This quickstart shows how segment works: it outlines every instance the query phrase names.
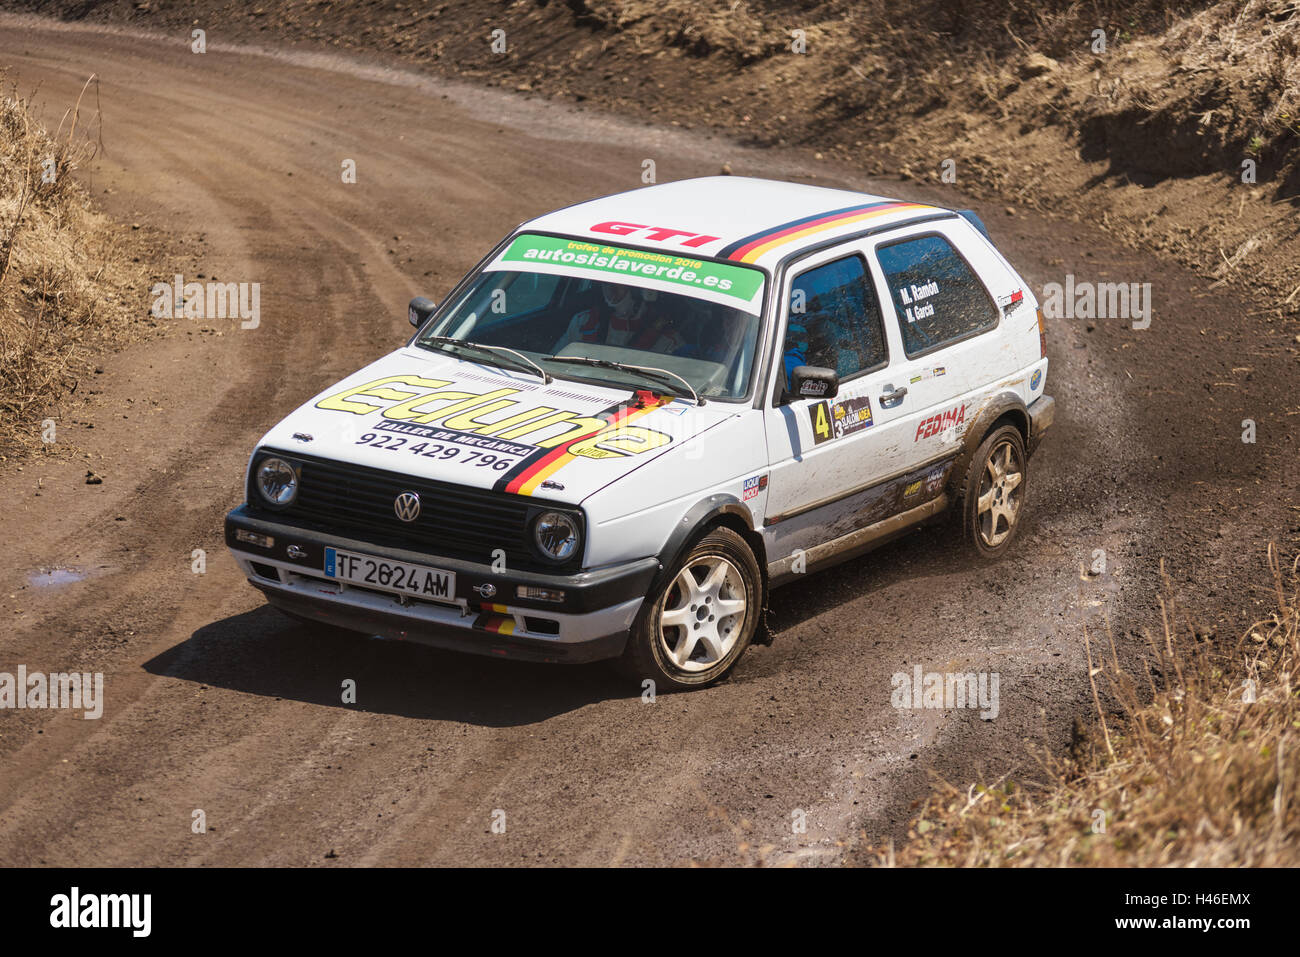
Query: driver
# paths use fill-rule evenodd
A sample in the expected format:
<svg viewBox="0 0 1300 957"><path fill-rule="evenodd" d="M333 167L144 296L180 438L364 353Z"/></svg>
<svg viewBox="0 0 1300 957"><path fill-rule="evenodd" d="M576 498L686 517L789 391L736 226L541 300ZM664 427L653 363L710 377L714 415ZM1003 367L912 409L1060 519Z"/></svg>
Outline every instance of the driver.
<svg viewBox="0 0 1300 957"><path fill-rule="evenodd" d="M632 287L612 282L601 282L601 298L593 308L582 310L573 316L564 335L556 345L555 352L559 353L566 345L576 342L597 343L665 354L673 353L683 345L683 339L667 318L662 309L656 307L657 294L650 290L637 290Z"/></svg>
<svg viewBox="0 0 1300 957"><path fill-rule="evenodd" d="M678 354L705 360L729 367L743 346L750 320L742 313L732 309L712 309L706 305L696 304L690 325L696 332L696 342L681 350Z"/></svg>

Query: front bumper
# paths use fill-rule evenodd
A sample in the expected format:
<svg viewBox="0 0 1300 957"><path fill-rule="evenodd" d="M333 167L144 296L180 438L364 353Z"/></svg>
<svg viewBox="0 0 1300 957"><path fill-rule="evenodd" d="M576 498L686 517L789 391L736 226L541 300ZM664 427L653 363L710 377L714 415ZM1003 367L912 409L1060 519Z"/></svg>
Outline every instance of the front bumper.
<svg viewBox="0 0 1300 957"><path fill-rule="evenodd" d="M265 593L269 603L294 614L352 630L474 653L536 661L580 663L621 655L630 629L660 564L652 557L602 569L566 574L523 572L496 573L488 566L405 549L377 546L316 528L284 522L241 506L226 516L225 541L250 583ZM456 572L455 594L438 603L358 586L325 577L324 564L327 546L392 560L432 566ZM519 586L532 586L565 593L562 602L518 598ZM274 539L267 548L237 538L240 529ZM496 592L487 599L477 589L487 584Z"/></svg>

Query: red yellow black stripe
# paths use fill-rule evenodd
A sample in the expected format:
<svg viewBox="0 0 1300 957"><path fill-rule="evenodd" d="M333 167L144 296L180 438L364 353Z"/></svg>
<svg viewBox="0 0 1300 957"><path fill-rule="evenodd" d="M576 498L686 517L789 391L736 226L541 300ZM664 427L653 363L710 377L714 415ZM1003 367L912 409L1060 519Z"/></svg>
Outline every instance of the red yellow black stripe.
<svg viewBox="0 0 1300 957"><path fill-rule="evenodd" d="M513 616L495 614L488 612L484 612L477 616L473 624L473 628L499 634L513 634L515 630L515 620Z"/></svg>
<svg viewBox="0 0 1300 957"><path fill-rule="evenodd" d="M560 445L524 460L512 469L494 485L495 490L522 495L532 495L539 485L577 457L570 452L572 446L599 433L618 428L644 416L673 401L673 397L657 395L639 390L636 402L632 404L623 403L603 410L594 417L602 420L602 425L573 436Z"/></svg>
<svg viewBox="0 0 1300 957"><path fill-rule="evenodd" d="M817 214L783 224L745 237L727 246L719 252L719 257L741 262L753 262L774 248L823 231L894 213L933 208L926 205L896 201L880 201Z"/></svg>

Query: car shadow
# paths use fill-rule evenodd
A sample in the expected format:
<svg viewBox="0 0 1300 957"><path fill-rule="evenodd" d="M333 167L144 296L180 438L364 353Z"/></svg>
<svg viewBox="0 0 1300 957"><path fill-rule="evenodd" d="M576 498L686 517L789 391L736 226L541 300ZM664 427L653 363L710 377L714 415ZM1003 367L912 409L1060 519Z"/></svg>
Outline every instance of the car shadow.
<svg viewBox="0 0 1300 957"><path fill-rule="evenodd" d="M199 627L189 638L143 664L149 673L241 692L351 710L422 719L449 720L488 727L508 727L536 723L603 700L639 696L641 688L604 665L551 665L512 661L446 651L412 643L369 637L324 625L299 622L267 605ZM355 703L343 702L344 681L355 681Z"/></svg>
<svg viewBox="0 0 1300 957"><path fill-rule="evenodd" d="M773 589L769 597L767 626L775 641L809 620L832 610L838 605L886 588L903 580L951 574L955 569L952 554L944 547L952 542L953 531L944 525L937 524L907 531L898 538L855 558L829 568L812 572L805 579Z"/></svg>
<svg viewBox="0 0 1300 957"><path fill-rule="evenodd" d="M189 638L144 663L148 673L241 692L363 712L432 720L447 720L488 727L509 727L536 723L606 700L640 697L642 686L615 673L607 664L569 665L537 664L442 650L418 644L368 637L326 625L302 622L265 605L200 627ZM766 623L775 640L841 604L909 579L947 576L966 564L953 559L953 529L941 523L909 532L871 552L772 592ZM356 703L343 702L343 682L355 681ZM1032 520L1021 533L1032 542L1036 531Z"/></svg>

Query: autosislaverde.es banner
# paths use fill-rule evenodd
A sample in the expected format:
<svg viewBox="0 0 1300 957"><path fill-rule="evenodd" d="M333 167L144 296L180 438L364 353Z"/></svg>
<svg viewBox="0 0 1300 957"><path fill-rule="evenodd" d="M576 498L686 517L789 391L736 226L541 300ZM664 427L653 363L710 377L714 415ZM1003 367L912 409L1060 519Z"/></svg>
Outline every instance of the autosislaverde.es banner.
<svg viewBox="0 0 1300 957"><path fill-rule="evenodd" d="M501 257L501 262L533 262L570 267L605 274L653 279L697 290L708 290L749 304L763 284L764 275L755 269L655 252L622 248L590 241L524 234L516 238Z"/></svg>

